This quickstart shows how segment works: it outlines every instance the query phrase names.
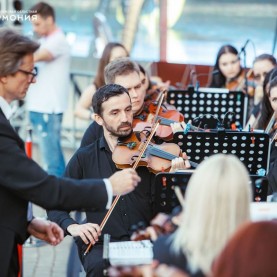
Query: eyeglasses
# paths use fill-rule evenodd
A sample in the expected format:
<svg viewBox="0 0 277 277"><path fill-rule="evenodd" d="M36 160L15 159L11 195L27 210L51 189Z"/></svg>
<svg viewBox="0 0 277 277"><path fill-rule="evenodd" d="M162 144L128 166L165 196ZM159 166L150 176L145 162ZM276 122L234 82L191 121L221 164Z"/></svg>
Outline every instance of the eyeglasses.
<svg viewBox="0 0 277 277"><path fill-rule="evenodd" d="M30 83L31 82L32 82L36 76L37 76L38 72L36 67L33 67L35 68L31 71L32 72L21 69L18 69L18 71L23 73L27 75L31 75Z"/></svg>

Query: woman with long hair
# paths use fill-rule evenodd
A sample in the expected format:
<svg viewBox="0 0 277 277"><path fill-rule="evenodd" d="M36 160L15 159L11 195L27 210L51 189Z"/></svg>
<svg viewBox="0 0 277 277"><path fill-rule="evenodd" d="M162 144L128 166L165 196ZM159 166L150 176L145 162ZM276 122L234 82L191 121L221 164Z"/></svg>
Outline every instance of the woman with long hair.
<svg viewBox="0 0 277 277"><path fill-rule="evenodd" d="M219 88L226 88L234 90L238 90L237 89L236 85L238 85L238 79L243 72L240 62L240 58L239 58L237 49L231 45L223 45L219 50L217 55L216 60L214 67L214 72L217 72L213 75L210 87Z"/></svg>
<svg viewBox="0 0 277 277"><path fill-rule="evenodd" d="M125 47L121 44L116 42L111 42L107 44L99 61L99 63L96 76L92 84L85 89L76 105L75 111L75 115L80 118L89 120L93 120L92 105L92 98L96 90L105 84L104 75L104 69L107 64L112 61L118 58L124 57L128 57L129 54Z"/></svg>
<svg viewBox="0 0 277 277"><path fill-rule="evenodd" d="M277 68L275 68L268 72L268 73L265 77L263 85L263 96L261 104L261 114L260 118L258 122L258 129L262 129L265 130L274 112L273 105L274 107L274 97L272 94L272 89L276 86L277 74Z"/></svg>
<svg viewBox="0 0 277 277"><path fill-rule="evenodd" d="M274 116L273 121L273 126L269 132L271 137L273 140L271 144L269 169L268 172L267 177L269 185L268 190L268 195L270 195L277 191L277 146L276 142L277 130L277 119L276 115L277 109L277 68L272 69L265 77L264 83L263 87L264 93L261 105L261 116L258 123L258 128L265 130L270 122L272 117Z"/></svg>
<svg viewBox="0 0 277 277"><path fill-rule="evenodd" d="M201 163L193 174L188 184L185 196L183 216L182 216L180 225L175 233L168 236L161 237L154 243L154 258L163 263L175 266L194 276L201 276L210 274L212 264L215 258L221 251L230 237L241 224L249 220L250 214L251 189L249 177L247 170L237 157L230 155L219 154L212 156Z"/></svg>

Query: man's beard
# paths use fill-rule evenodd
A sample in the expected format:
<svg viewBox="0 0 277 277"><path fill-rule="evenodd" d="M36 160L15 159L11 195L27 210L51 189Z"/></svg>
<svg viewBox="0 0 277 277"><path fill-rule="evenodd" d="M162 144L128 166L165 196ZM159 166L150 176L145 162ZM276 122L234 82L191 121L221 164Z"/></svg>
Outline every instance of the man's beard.
<svg viewBox="0 0 277 277"><path fill-rule="evenodd" d="M104 125L107 130L112 136L121 137L125 137L129 135L133 131L132 128L132 124L129 122L125 122L123 123L116 129L113 128L113 126L107 125L105 122ZM130 127L130 129L125 130L119 129L123 127Z"/></svg>

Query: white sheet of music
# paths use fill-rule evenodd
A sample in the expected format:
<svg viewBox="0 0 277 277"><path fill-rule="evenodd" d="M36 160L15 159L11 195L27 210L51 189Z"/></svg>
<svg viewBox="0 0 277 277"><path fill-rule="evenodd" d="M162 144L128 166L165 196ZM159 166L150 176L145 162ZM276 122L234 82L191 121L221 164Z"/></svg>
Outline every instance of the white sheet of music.
<svg viewBox="0 0 277 277"><path fill-rule="evenodd" d="M144 240L140 241L135 241L113 242L109 242L109 260L112 266L129 265L136 265L151 264L153 259L153 243L149 240Z"/></svg>

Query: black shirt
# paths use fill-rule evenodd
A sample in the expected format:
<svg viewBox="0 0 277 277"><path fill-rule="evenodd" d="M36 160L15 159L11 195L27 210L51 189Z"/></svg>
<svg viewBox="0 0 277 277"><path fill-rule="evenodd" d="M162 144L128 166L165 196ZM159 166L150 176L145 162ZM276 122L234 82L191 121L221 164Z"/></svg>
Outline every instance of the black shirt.
<svg viewBox="0 0 277 277"><path fill-rule="evenodd" d="M121 197L102 231L102 236L106 233L110 234L112 240L129 240L131 233L131 226L141 221L148 225L152 217L152 209L153 189L151 184L154 184L154 174L149 173L146 167L137 168L137 171L141 178L141 181L134 191L126 195ZM85 147L79 149L74 155L69 162L66 169L65 175L69 177L77 179L90 178L109 178L117 170L115 165L112 160L112 154L103 135L102 137L95 142ZM65 231L69 225L76 223L69 215L67 212L57 211L49 211L48 215L51 220L57 222ZM87 222L96 223L100 225L106 213L107 212L86 212Z"/></svg>
<svg viewBox="0 0 277 277"><path fill-rule="evenodd" d="M270 155L270 159L268 175L267 176L269 184L268 189L268 195L270 195L276 192L277 192L277 146L275 146L275 142L273 142L271 148Z"/></svg>
<svg viewBox="0 0 277 277"><path fill-rule="evenodd" d="M103 135L103 127L99 125L96 121L95 121L91 123L85 132L81 142L81 147L83 147L88 145L94 142L98 139Z"/></svg>
<svg viewBox="0 0 277 277"><path fill-rule="evenodd" d="M171 248L173 240L173 236L172 234L170 235L160 236L154 243L153 247L153 251L154 259L155 260L159 261L159 263L163 263L172 266L174 266L182 270L187 273L189 273L189 276L200 277L204 277L203 273L199 270L197 272L193 273L190 271L187 259L185 255L181 252L177 254L177 253L173 252Z"/></svg>

